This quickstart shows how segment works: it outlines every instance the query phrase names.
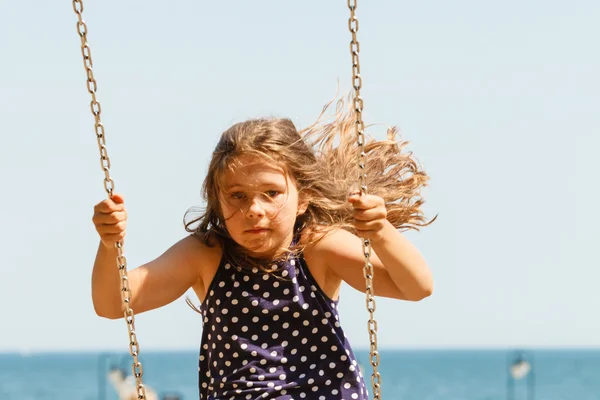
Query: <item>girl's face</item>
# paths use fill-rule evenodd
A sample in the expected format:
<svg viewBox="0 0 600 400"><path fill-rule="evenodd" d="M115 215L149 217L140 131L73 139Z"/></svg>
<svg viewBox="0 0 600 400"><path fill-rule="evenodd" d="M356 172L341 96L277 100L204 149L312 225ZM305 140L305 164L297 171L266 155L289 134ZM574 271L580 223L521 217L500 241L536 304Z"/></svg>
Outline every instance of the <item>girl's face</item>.
<svg viewBox="0 0 600 400"><path fill-rule="evenodd" d="M287 175L281 167L260 157L247 155L239 157L234 169L229 170L223 175L220 205L228 232L237 243L245 248L255 257L273 257L279 250L289 247L293 237L293 229L297 216L305 212L307 205L300 202L296 185Z"/></svg>

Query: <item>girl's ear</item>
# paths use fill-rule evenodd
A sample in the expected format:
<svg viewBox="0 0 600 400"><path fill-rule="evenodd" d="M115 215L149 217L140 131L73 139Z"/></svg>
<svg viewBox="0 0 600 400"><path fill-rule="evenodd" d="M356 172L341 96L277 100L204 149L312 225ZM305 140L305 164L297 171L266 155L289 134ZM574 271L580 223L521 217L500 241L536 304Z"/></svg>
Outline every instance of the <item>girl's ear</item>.
<svg viewBox="0 0 600 400"><path fill-rule="evenodd" d="M297 216L302 215L306 212L307 209L310 202L310 200L309 196L305 193L301 193L299 199L298 209L297 212Z"/></svg>

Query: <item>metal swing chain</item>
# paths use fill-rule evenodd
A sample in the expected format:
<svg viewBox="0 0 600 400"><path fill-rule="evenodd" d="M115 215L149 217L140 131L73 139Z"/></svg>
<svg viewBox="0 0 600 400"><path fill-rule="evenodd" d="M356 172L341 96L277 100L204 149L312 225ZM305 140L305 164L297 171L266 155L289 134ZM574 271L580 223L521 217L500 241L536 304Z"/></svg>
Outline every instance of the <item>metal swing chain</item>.
<svg viewBox="0 0 600 400"><path fill-rule="evenodd" d="M360 94L362 86L362 79L360 73L360 66L359 57L360 45L357 39L357 34L359 27L358 19L356 15L357 3L358 0L348 0L348 7L350 11L350 17L348 23L349 29L352 35L352 40L350 43L350 50L352 58L352 82L354 90L354 97L353 101L356 114L355 126L357 138L357 143L359 147L358 166L359 168L360 190L362 194L368 194L366 169L367 155L365 151L365 138L364 134L365 126L362 118L363 104L363 100ZM373 371L371 378L374 400L381 400L381 378L378 368L380 364L380 357L377 344L377 322L374 316L376 305L374 294L373 283L374 269L370 261L371 251L370 239L362 239L362 247L365 258L365 263L363 271L366 282L366 307L369 314L368 326L368 330L370 342L370 361Z"/></svg>
<svg viewBox="0 0 600 400"><path fill-rule="evenodd" d="M87 26L82 17L84 8L82 0L73 0L73 8L78 17L77 30L81 40L81 50L87 78L87 88L92 98L90 105L91 111L95 120L94 126L100 153L100 160L102 169L105 175L104 182L104 187L110 199L114 189L114 182L110 175L110 159L107 152L105 132L104 126L101 121L101 106L96 97L97 85L93 72L93 65L91 51L87 41ZM146 394L142 379L143 375L143 368L141 363L138 359L139 353L139 345L135 331L135 316L133 311L130 306L131 293L127 273L127 262L123 248L123 241L119 241L116 245L118 255L116 261L121 279L121 297L125 309L124 316L127 326L129 338L129 350L133 360L132 369L132 373L136 381L136 390L138 400L146 400Z"/></svg>

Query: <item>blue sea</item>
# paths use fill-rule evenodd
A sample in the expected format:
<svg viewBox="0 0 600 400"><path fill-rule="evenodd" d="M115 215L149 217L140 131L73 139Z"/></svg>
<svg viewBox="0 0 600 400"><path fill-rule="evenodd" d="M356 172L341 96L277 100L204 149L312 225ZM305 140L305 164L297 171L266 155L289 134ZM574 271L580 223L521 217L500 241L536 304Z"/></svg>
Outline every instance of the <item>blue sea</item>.
<svg viewBox="0 0 600 400"><path fill-rule="evenodd" d="M391 400L575 400L600 400L600 350L538 350L524 353L532 366L531 372L523 379L516 381L509 379L508 368L514 357L514 353L500 350L453 350L405 351L387 350L381 352L382 399ZM107 371L113 366L121 365L130 371L130 358L128 354L86 353L41 353L28 355L12 354L0 354L0 399L7 400L59 399L64 400L118 400L117 394L105 378ZM197 351L184 352L145 352L141 358L144 368L144 383L157 391L163 398L168 395L183 400L198 399L197 384ZM371 370L367 352L357 351L357 355L369 379ZM512 391L507 388L513 383ZM509 391L514 395L509 398Z"/></svg>

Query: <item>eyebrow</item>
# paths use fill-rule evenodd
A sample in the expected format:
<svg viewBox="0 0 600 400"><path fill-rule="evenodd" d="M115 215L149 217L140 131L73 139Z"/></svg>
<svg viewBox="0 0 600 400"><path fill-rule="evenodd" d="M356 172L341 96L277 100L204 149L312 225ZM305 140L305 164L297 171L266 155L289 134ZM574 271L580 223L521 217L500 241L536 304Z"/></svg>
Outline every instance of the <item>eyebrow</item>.
<svg viewBox="0 0 600 400"><path fill-rule="evenodd" d="M271 182L265 183L259 183L255 185L252 185L252 187L261 188L270 187L279 189L287 187L287 185L283 185L280 183ZM234 188L246 189L249 186L242 183L236 183L238 182L224 186L225 191L229 191Z"/></svg>

